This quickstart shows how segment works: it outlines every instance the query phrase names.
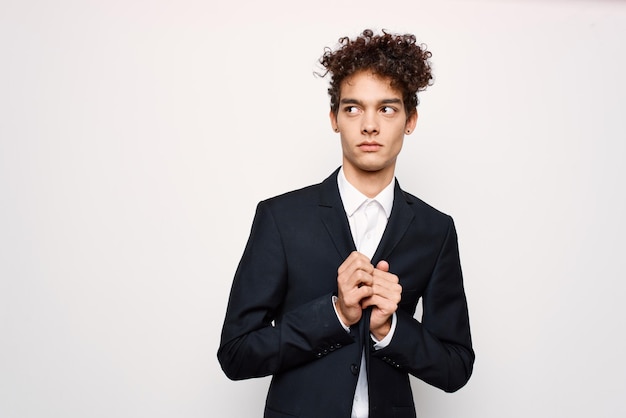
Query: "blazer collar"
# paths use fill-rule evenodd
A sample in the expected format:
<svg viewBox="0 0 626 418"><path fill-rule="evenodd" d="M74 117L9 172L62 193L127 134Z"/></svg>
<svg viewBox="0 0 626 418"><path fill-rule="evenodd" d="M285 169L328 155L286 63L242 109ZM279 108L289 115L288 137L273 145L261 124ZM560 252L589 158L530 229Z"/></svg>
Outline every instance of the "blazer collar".
<svg viewBox="0 0 626 418"><path fill-rule="evenodd" d="M406 197L405 193L401 188L397 180L395 181L394 200L391 214L379 245L372 258L372 264L376 265L381 260L387 260L389 256L395 248L398 243L404 236L415 216L413 211L410 206L413 203Z"/></svg>
<svg viewBox="0 0 626 418"><path fill-rule="evenodd" d="M339 168L320 184L320 193L319 210L321 218L342 260L348 257L351 252L357 250L352 237L348 221L340 196L337 184L337 178Z"/></svg>
<svg viewBox="0 0 626 418"><path fill-rule="evenodd" d="M356 249L337 185L339 168L320 184L320 194L319 209L321 218L334 244L342 259L346 258L350 253ZM410 207L410 202L396 180L394 187L394 201L392 211L380 243L372 259L374 266L379 261L387 258L404 235L415 215Z"/></svg>

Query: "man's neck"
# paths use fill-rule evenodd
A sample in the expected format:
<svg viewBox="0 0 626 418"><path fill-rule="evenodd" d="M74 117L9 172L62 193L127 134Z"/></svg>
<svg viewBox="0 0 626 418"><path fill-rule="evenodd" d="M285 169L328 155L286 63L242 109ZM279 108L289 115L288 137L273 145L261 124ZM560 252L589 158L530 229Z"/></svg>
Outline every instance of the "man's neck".
<svg viewBox="0 0 626 418"><path fill-rule="evenodd" d="M394 178L394 167L388 167L382 170L371 172L359 170L355 170L354 168L344 164L343 168L345 176L349 183L362 193L369 198L373 198L379 194Z"/></svg>

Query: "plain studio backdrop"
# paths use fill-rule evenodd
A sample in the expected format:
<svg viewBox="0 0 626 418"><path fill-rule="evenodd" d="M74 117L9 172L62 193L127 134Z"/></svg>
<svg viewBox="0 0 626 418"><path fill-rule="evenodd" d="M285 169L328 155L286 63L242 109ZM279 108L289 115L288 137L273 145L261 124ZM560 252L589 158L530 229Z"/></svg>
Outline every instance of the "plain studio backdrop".
<svg viewBox="0 0 626 418"><path fill-rule="evenodd" d="M625 417L625 264L626 50L626 3L617 1L330 1L302 3L290 1L0 1L0 414L1 418L260 417L270 378L231 382L223 374L215 357L231 281L248 236L257 201L322 180L341 163L339 141L328 121L327 80L312 75L325 46L334 47L340 36L355 35L368 28L414 33L433 53L435 84L420 96L418 129L406 139L396 175L404 188L454 217L457 226L477 360L472 380L461 391L448 395L412 378L419 417Z"/></svg>

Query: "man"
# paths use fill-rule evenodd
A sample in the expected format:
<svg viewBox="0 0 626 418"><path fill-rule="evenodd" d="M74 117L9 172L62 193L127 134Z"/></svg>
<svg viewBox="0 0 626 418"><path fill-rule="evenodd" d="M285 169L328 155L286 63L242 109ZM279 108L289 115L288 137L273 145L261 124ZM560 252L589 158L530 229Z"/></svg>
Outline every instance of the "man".
<svg viewBox="0 0 626 418"><path fill-rule="evenodd" d="M469 381L474 360L455 229L452 219L402 190L394 177L396 161L405 136L414 130L417 120L417 92L427 87L431 82L430 53L416 43L414 35L375 34L368 29L354 39L342 38L336 51L327 49L320 62L331 76L329 92L331 98L330 125L341 136L343 165L322 183L263 201L258 205L249 240L234 278L217 358L231 380L273 375L265 410L265 417L416 417L408 374L451 393ZM413 317L420 296L424 302L421 322Z"/></svg>

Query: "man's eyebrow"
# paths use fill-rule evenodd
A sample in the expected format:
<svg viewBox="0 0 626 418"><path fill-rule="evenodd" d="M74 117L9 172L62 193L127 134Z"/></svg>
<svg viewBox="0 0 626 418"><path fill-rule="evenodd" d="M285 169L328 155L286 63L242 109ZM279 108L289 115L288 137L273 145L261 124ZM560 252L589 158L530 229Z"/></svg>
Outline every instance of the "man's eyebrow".
<svg viewBox="0 0 626 418"><path fill-rule="evenodd" d="M402 99L396 98L391 98L387 99L384 99L379 102L381 104L400 104L402 103ZM350 98L342 98L340 101L341 104L361 104L363 103L359 100Z"/></svg>

